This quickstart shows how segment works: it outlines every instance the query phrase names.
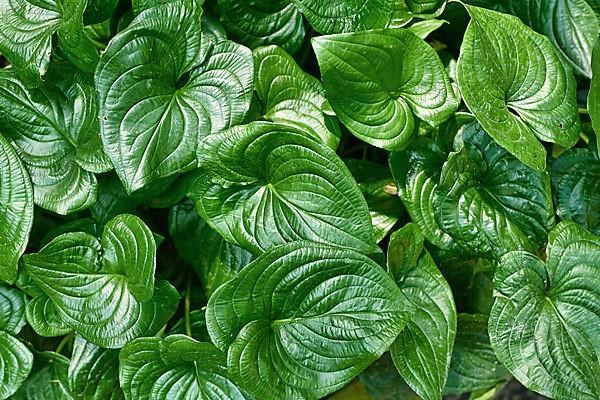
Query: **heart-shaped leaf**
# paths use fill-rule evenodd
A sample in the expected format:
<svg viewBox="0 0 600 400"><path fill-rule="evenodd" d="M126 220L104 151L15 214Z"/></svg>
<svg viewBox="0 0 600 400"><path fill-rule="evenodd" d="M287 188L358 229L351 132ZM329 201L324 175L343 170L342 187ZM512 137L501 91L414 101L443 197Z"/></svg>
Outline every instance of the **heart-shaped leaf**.
<svg viewBox="0 0 600 400"><path fill-rule="evenodd" d="M0 283L0 330L12 334L18 334L25 324L25 319L26 297L24 293L16 288L4 285Z"/></svg>
<svg viewBox="0 0 600 400"><path fill-rule="evenodd" d="M600 238L591 234L573 222L562 222L549 234L546 263L528 252L519 251L506 254L500 261L494 277L495 299L490 315L489 324L490 340L495 353L504 366L523 384L530 389L557 400L577 399L590 400L600 398L600 333L598 329L600 322Z"/></svg>
<svg viewBox="0 0 600 400"><path fill-rule="evenodd" d="M312 41L319 65L328 100L339 119L354 135L372 145L393 151L405 146L416 130L419 119L437 127L457 110L458 101L451 86L449 77L434 49L413 33L404 29L385 29L362 32L315 37Z"/></svg>
<svg viewBox="0 0 600 400"><path fill-rule="evenodd" d="M0 330L0 399L4 400L8 398L16 392L23 383L31 371L33 363L33 356L30 350L20 341L5 331ZM11 397L14 399L18 399L18 397Z"/></svg>
<svg viewBox="0 0 600 400"><path fill-rule="evenodd" d="M69 360L62 355L54 352L46 351L36 354L35 362L31 374L11 400L74 400L69 392L68 387L67 373L69 364Z"/></svg>
<svg viewBox="0 0 600 400"><path fill-rule="evenodd" d="M99 95L102 141L127 191L132 192L155 180L189 170L196 166L196 152L200 138L241 122L249 107L252 93L253 65L251 51L231 41L224 41L205 48L208 53L201 54L200 9L195 0L181 0L151 8L138 15L127 28L112 39L101 59L96 72L96 88Z"/></svg>
<svg viewBox="0 0 600 400"><path fill-rule="evenodd" d="M344 386L384 352L404 327L413 310L408 300L382 268L369 258L353 250L302 241L280 246L266 252L246 267L232 280L219 287L210 298L206 312L208 331L214 343L228 355L228 365L231 376L258 398L266 400L275 399L318 399Z"/></svg>
<svg viewBox="0 0 600 400"><path fill-rule="evenodd" d="M120 381L124 391L126 400L145 398L157 399L239 400L250 399L228 376L225 356L212 343L202 343L183 335L172 335L163 339L157 338L141 338L128 343L122 350L120 354Z"/></svg>
<svg viewBox="0 0 600 400"><path fill-rule="evenodd" d="M61 319L87 340L102 347L121 348L127 341L140 336L154 334L163 327L176 310L179 295L175 289L165 281L160 281L154 286L154 276L156 245L151 232L141 220L135 216L123 214L106 223L101 243L93 236L82 232L68 233L58 236L37 253L25 255L23 259L25 271L53 303Z"/></svg>
<svg viewBox="0 0 600 400"><path fill-rule="evenodd" d="M33 222L33 190L29 176L23 165L9 141L0 134L0 244L0 280L12 283L17 279L18 261L25 250Z"/></svg>
<svg viewBox="0 0 600 400"><path fill-rule="evenodd" d="M257 254L275 245L303 239L351 247L365 253L378 252L373 236L367 205L350 173L335 152L316 139L290 126L263 122L255 122L244 126L237 126L227 131L207 137L198 153L199 163L203 172L190 193L202 218L229 241Z"/></svg>
<svg viewBox="0 0 600 400"><path fill-rule="evenodd" d="M472 6L466 6L471 18L462 43L457 68L457 80L465 103L485 130L495 141L528 166L540 171L545 169L546 152L539 140L556 143L567 148L573 146L578 138L580 125L576 99L576 83L569 67L554 48L549 39L536 33L513 16Z"/></svg>

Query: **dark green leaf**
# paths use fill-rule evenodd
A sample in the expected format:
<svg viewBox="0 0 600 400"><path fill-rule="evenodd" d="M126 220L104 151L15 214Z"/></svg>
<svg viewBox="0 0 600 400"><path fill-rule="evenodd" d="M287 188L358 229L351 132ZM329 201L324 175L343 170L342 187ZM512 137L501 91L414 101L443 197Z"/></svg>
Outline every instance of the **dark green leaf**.
<svg viewBox="0 0 600 400"><path fill-rule="evenodd" d="M400 376L397 371L388 352L385 352L383 356L368 367L360 376L360 381L366 389L369 395L368 400L418 400L422 399L418 395L414 393L406 383ZM347 400L343 398L339 400Z"/></svg>
<svg viewBox="0 0 600 400"><path fill-rule="evenodd" d="M190 312L189 317L189 321L191 333L191 337L197 341L206 342L210 342L210 337L207 331L206 325L205 312L202 310L195 310ZM173 325L169 331L169 335L178 334L186 334L186 322L185 317L183 317Z"/></svg>
<svg viewBox="0 0 600 400"><path fill-rule="evenodd" d="M32 369L33 361L33 356L29 349L21 342L6 332L0 329L0 399L6 399L15 393L26 379ZM12 398L18 400L18 395ZM1 302L3 297L0 297Z"/></svg>
<svg viewBox="0 0 600 400"><path fill-rule="evenodd" d="M587 104L589 113L596 136L598 154L600 157L600 40L598 40L593 50L592 63L592 78L591 80Z"/></svg>
<svg viewBox="0 0 600 400"><path fill-rule="evenodd" d="M18 334L25 324L25 316L26 298L25 294L16 288L4 285L5 284L0 283L0 331L4 331L11 334Z"/></svg>
<svg viewBox="0 0 600 400"><path fill-rule="evenodd" d="M60 354L53 352L45 351L47 352L36 353L35 363L32 373L19 390L12 398L12 400L73 400L69 392L68 387L67 373L69 364L69 360Z"/></svg>

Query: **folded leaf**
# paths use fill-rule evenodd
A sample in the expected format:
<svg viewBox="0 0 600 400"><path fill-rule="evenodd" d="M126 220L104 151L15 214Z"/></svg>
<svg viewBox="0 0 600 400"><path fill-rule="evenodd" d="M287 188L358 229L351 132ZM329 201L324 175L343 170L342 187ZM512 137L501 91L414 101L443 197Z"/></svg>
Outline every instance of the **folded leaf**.
<svg viewBox="0 0 600 400"><path fill-rule="evenodd" d="M45 337L57 337L65 335L72 331L72 329L68 324L63 321L57 308L50 298L46 293L42 292L31 299L27 304L26 313L27 322L38 335Z"/></svg>
<svg viewBox="0 0 600 400"><path fill-rule="evenodd" d="M60 214L72 213L89 207L95 200L97 183L94 173L109 171L113 167L102 151L100 139L97 109L97 100L91 80L64 64L58 64L47 74L45 84L37 89L28 89L17 77L14 70L4 69L0 71L0 127L3 134L12 142L31 177L35 203L41 207Z"/></svg>
<svg viewBox="0 0 600 400"><path fill-rule="evenodd" d="M52 47L53 36L57 32L56 39L57 43L64 56L76 66L87 72L93 72L98 59L98 54L93 44L84 32L83 15L87 2L83 0L47 0L43 1L27 0L6 0L0 8L0 24L4 27L0 32L0 50L10 61L17 71L18 75L27 86L35 86L40 85L48 69Z"/></svg>
<svg viewBox="0 0 600 400"><path fill-rule="evenodd" d="M190 194L202 218L229 241L257 254L275 245L303 239L351 247L365 253L378 252L373 236L367 205L350 173L336 154L321 142L290 126L260 122L235 127L225 132L209 136L203 143L198 153L199 164L204 173L196 182Z"/></svg>
<svg viewBox="0 0 600 400"><path fill-rule="evenodd" d="M135 216L122 214L107 223L100 243L94 236L81 232L68 233L58 236L37 253L25 255L23 260L25 271L53 303L61 319L87 340L102 347L121 348L127 341L140 336L154 334L163 327L176 310L179 295L171 285L163 280L154 285L154 276L156 245L151 232L141 220Z"/></svg>
<svg viewBox="0 0 600 400"><path fill-rule="evenodd" d="M158 179L189 170L196 166L196 151L201 137L241 122L250 105L253 70L252 56L249 50L233 42L223 41L209 48L209 54L200 54L201 46L200 21L201 9L194 0L181 0L151 8L140 13L127 28L112 39L101 59L96 72L96 88L99 95L102 141L128 193L134 191Z"/></svg>
<svg viewBox="0 0 600 400"><path fill-rule="evenodd" d="M157 338L141 338L128 343L122 350L120 354L120 381L125 393L125 399L139 399L144 398L160 400L175 399L188 400L239 400L250 399L228 376L225 356L212 343L202 343L183 335L172 335L163 339Z"/></svg>
<svg viewBox="0 0 600 400"><path fill-rule="evenodd" d="M19 333L25 324L25 309L27 303L25 293L16 288L4 285L0 283L0 330L15 335Z"/></svg>
<svg viewBox="0 0 600 400"><path fill-rule="evenodd" d="M339 119L354 135L370 144L389 150L402 148L417 130L417 118L435 126L449 118L456 110L458 103L451 86L449 78L435 50L413 33L403 29L384 29L362 32L315 37L312 42L318 61L328 100Z"/></svg>
<svg viewBox="0 0 600 400"><path fill-rule="evenodd" d="M253 52L255 67L255 91L262 108L264 119L274 122L290 124L311 133L333 149L337 148L341 134L337 120L328 114L328 107L322 84L312 76L304 72L296 63L293 58L280 48L275 46L257 48Z"/></svg>
<svg viewBox="0 0 600 400"><path fill-rule="evenodd" d="M489 319L489 331L491 343L495 353L504 366L524 385L530 389L557 400L577 399L588 400L600 398L600 334L598 330L600 323L600 238L591 234L573 222L562 222L549 234L546 263L528 252L519 251L506 254L501 260L494 277L495 299Z"/></svg>
<svg viewBox="0 0 600 400"><path fill-rule="evenodd" d="M30 350L21 342L5 331L0 330L0 399L4 400L8 398L16 392L23 383L31 371L33 363L33 356ZM19 399L16 395L13 399Z"/></svg>
<svg viewBox="0 0 600 400"><path fill-rule="evenodd" d="M266 252L246 267L232 280L219 287L209 300L206 312L208 330L213 342L228 355L228 366L231 376L258 398L265 400L286 398L303 399L318 399L342 387L383 354L405 325L413 310L408 300L382 268L369 258L353 250L302 241L280 246Z"/></svg>
<svg viewBox="0 0 600 400"><path fill-rule="evenodd" d="M67 372L69 364L69 360L62 355L54 352L46 351L36 354L35 362L32 373L18 391L11 399L14 400L74 400L69 392L68 387Z"/></svg>
<svg viewBox="0 0 600 400"><path fill-rule="evenodd" d="M577 110L576 93L576 83L570 69L547 38L534 32L515 17L486 9L466 5L471 18L462 43L457 68L457 79L464 101L479 122L495 141L527 165L539 171L545 170L546 151L538 139L555 143L568 148L577 142L580 124Z"/></svg>
<svg viewBox="0 0 600 400"><path fill-rule="evenodd" d="M17 279L18 261L25 250L33 223L33 190L29 176L11 144L0 133L0 244L0 280L12 283Z"/></svg>
<svg viewBox="0 0 600 400"><path fill-rule="evenodd" d="M402 293L414 304L416 312L398 336L390 348L391 357L402 378L423 399L441 399L447 378L456 332L456 310L451 289L429 254L423 247L423 237L417 226L411 223L392 234L388 249L388 270L398 285Z"/></svg>

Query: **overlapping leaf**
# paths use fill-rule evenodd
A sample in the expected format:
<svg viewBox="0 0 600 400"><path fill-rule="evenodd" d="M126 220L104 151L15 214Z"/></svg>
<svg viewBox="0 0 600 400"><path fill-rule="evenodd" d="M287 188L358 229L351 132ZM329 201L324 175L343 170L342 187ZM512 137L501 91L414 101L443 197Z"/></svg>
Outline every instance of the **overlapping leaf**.
<svg viewBox="0 0 600 400"><path fill-rule="evenodd" d="M600 40L598 40L593 50L592 63L592 75L587 103L589 113L596 136L598 154L600 157Z"/></svg>
<svg viewBox="0 0 600 400"><path fill-rule="evenodd" d="M154 277L156 245L152 234L142 221L131 215L123 214L108 222L104 230L101 243L91 235L82 232L66 233L56 238L37 253L26 255L23 260L26 272L52 302L60 318L87 340L102 347L119 348L131 339L145 335L152 335L162 328L175 311L179 296L175 289L163 280L154 285Z"/></svg>
<svg viewBox="0 0 600 400"><path fill-rule="evenodd" d="M381 267L367 257L353 250L301 241L280 246L266 252L246 267L232 280L217 289L209 301L206 313L208 331L217 347L227 352L228 366L231 376L258 398L265 400L286 398L305 399L317 399L342 387L382 354L402 330L413 310L408 300Z"/></svg>
<svg viewBox="0 0 600 400"><path fill-rule="evenodd" d="M446 2L445 0L394 0L392 17L387 27L403 27L415 18L421 18L425 20L437 17L443 12Z"/></svg>
<svg viewBox="0 0 600 400"><path fill-rule="evenodd" d="M319 64L328 100L340 120L354 135L372 145L390 150L400 149L405 146L416 130L419 119L437 127L457 110L458 103L443 65L433 48L410 31L398 28L316 37L312 42Z"/></svg>
<svg viewBox="0 0 600 400"><path fill-rule="evenodd" d="M181 0L151 8L140 13L129 26L112 40L103 55L96 71L96 88L99 94L102 138L105 149L112 160L118 174L129 193L155 180L191 169L196 165L196 152L200 138L241 122L249 106L252 92L253 70L252 56L248 49L233 42L224 41L203 49L209 53L201 55L200 8L194 0Z"/></svg>
<svg viewBox="0 0 600 400"><path fill-rule="evenodd" d="M73 400L68 388L68 384L67 373L69 364L69 360L62 355L54 352L46 351L36 353L35 361L32 373L18 391L10 400Z"/></svg>
<svg viewBox="0 0 600 400"><path fill-rule="evenodd" d="M152 399L159 400L163 399L196 400L239 400L250 399L228 376L225 356L212 343L202 343L183 335L172 335L163 339L157 338L141 338L128 343L122 350L120 354L120 381L125 393L125 399Z"/></svg>
<svg viewBox="0 0 600 400"><path fill-rule="evenodd" d="M290 126L263 122L255 122L247 125L235 127L225 132L209 136L198 151L199 163L205 175L199 177L190 195L194 199L199 213L205 221L229 241L257 254L275 245L305 239L350 247L365 253L378 252L373 236L367 205L350 173L336 154L321 142Z"/></svg>
<svg viewBox="0 0 600 400"><path fill-rule="evenodd" d="M598 328L600 321L600 238L591 234L573 222L562 222L550 233L546 262L527 252L519 251L506 254L498 265L494 279L495 301L490 314L489 331L492 346L497 357L516 378L527 387L549 397L560 400L572 399L591 400L600 397L600 335Z"/></svg>
<svg viewBox="0 0 600 400"><path fill-rule="evenodd" d="M547 38L534 32L513 16L472 6L466 6L471 18L462 43L457 68L457 80L464 100L479 122L495 141L528 166L541 171L545 168L546 152L539 140L556 143L567 148L573 146L578 138L580 122L578 117L576 97L576 84L570 69Z"/></svg>

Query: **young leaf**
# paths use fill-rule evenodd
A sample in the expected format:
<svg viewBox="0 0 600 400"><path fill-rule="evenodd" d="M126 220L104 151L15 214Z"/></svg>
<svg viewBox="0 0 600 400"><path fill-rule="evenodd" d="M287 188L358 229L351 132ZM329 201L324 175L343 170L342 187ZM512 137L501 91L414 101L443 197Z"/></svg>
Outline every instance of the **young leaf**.
<svg viewBox="0 0 600 400"><path fill-rule="evenodd" d="M17 279L18 261L25 250L33 223L33 190L29 176L23 165L9 141L0 134L0 244L0 281L12 283Z"/></svg>
<svg viewBox="0 0 600 400"><path fill-rule="evenodd" d="M562 220L567 220L576 222L594 234L600 235L600 160L593 150L580 148L576 148L566 152L556 159L552 167L552 181L557 207L557 213Z"/></svg>
<svg viewBox="0 0 600 400"><path fill-rule="evenodd" d="M427 400L441 399L448 373L456 331L456 310L451 289L427 251L423 249L423 236L416 225L410 223L392 234L388 249L388 269L401 291L415 306L416 312L390 348L391 357L402 378L422 398Z"/></svg>
<svg viewBox="0 0 600 400"><path fill-rule="evenodd" d="M398 149L404 146L415 132L418 124L417 118L435 126L447 119L456 111L458 103L451 86L449 78L435 50L413 33L403 29L385 29L317 37L312 39L328 100L342 123L358 138L372 145L390 150Z"/></svg>
<svg viewBox="0 0 600 400"><path fill-rule="evenodd" d="M538 139L555 143L568 148L577 142L580 124L577 111L576 92L576 83L569 68L547 38L534 32L515 17L497 12L471 6L466 6L471 18L462 43L457 68L457 79L463 99L478 121L494 140L528 166L539 171L545 170L546 151Z"/></svg>
<svg viewBox="0 0 600 400"><path fill-rule="evenodd" d="M46 351L40 353L36 353L35 363L31 374L11 400L74 400L69 392L68 387L67 373L69 364L69 360L62 355L54 352Z"/></svg>
<svg viewBox="0 0 600 400"><path fill-rule="evenodd" d="M4 400L8 398L16 392L28 376L32 368L33 362L33 356L29 349L21 342L5 331L0 330L0 399ZM19 399L16 396L12 399Z"/></svg>
<svg viewBox="0 0 600 400"><path fill-rule="evenodd" d="M593 50L592 63L592 76L590 84L588 99L588 110L596 136L598 154L600 157L600 40L598 40Z"/></svg>
<svg viewBox="0 0 600 400"><path fill-rule="evenodd" d="M120 381L127 400L134 399L152 399L161 400L172 399L237 400L251 399L231 381L228 375L225 356L212 343L202 343L183 335L172 335L163 339L157 338L145 338L137 339L127 344L120 353Z"/></svg>
<svg viewBox="0 0 600 400"><path fill-rule="evenodd" d="M85 34L83 23L83 13L87 3L83 0L47 0L43 1L27 0L5 0L0 8L0 25L4 27L0 32L0 50L10 61L17 71L22 81L28 86L36 86L41 84L49 66L53 37L56 32L56 40L63 55L76 66L87 72L93 72L98 60L98 54L93 44Z"/></svg>
<svg viewBox="0 0 600 400"><path fill-rule="evenodd" d="M4 331L11 334L18 334L25 324L25 319L26 297L23 292L15 288L0 283L0 331Z"/></svg>
<svg viewBox="0 0 600 400"><path fill-rule="evenodd" d="M341 134L337 120L328 114L328 106L321 83L314 77L304 72L296 63L293 58L280 48L275 46L257 48L253 52L255 67L255 92L262 106L264 119L274 122L290 124L311 133L320 139L331 148L335 149L339 143Z"/></svg>
<svg viewBox="0 0 600 400"><path fill-rule="evenodd" d="M80 337L76 335L73 347L73 352L68 369L68 379L70 392L72 393L74 400L120 400L124 399L124 395L119 385L119 351L111 349L104 349L84 340Z"/></svg>
<svg viewBox="0 0 600 400"><path fill-rule="evenodd" d="M256 254L278 244L304 239L350 247L365 253L378 252L373 236L367 205L350 173L336 154L321 142L290 126L263 122L255 122L244 126L237 126L225 132L211 135L203 142L198 154L199 163L204 173L196 182L190 194L196 205L199 213L206 222L228 240Z"/></svg>
<svg viewBox="0 0 600 400"><path fill-rule="evenodd" d="M342 387L383 354L405 325L413 310L408 300L382 268L369 258L353 250L302 241L280 246L266 252L246 267L232 280L219 287L209 300L206 313L208 331L214 343L228 355L228 365L231 376L258 398L265 400L286 398L305 399L318 399Z"/></svg>
<svg viewBox="0 0 600 400"><path fill-rule="evenodd" d="M61 319L87 340L102 347L121 348L127 341L140 336L154 334L163 327L176 310L179 295L173 287L163 280L153 285L154 277L156 245L151 232L140 219L134 216L123 214L108 222L104 230L101 243L91 235L80 232L63 234L52 241L37 253L24 256L23 261L25 271L53 303Z"/></svg>
<svg viewBox="0 0 600 400"><path fill-rule="evenodd" d="M97 116L97 99L90 79L64 64L58 64L51 69L47 76L44 85L37 89L28 89L16 76L14 70L8 69L0 70L0 129L16 148L18 154L29 173L33 184L35 203L41 207L60 214L72 213L89 207L95 200L97 183L94 173L109 171L113 167L102 151Z"/></svg>
<svg viewBox="0 0 600 400"><path fill-rule="evenodd" d="M201 9L194 0L181 0L151 8L138 15L126 29L113 38L102 57L96 71L96 88L99 94L102 141L127 192L132 192L160 178L167 177L194 168L196 164L196 151L200 138L241 122L249 106L252 94L253 66L251 52L244 47L228 40L211 46L209 54L200 54L201 46L200 21Z"/></svg>
<svg viewBox="0 0 600 400"><path fill-rule="evenodd" d="M600 238L591 234L573 222L562 222L549 234L546 263L528 252L519 251L508 253L500 261L494 278L495 298L489 321L490 340L495 353L504 366L524 385L530 389L557 400L577 399L590 400L600 398L600 336L598 329L600 322Z"/></svg>

